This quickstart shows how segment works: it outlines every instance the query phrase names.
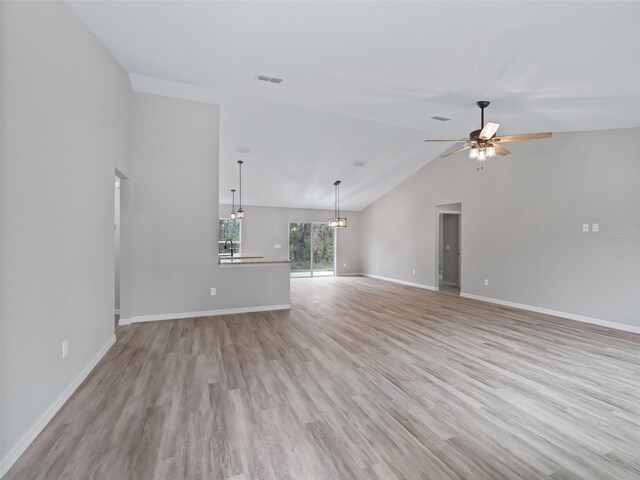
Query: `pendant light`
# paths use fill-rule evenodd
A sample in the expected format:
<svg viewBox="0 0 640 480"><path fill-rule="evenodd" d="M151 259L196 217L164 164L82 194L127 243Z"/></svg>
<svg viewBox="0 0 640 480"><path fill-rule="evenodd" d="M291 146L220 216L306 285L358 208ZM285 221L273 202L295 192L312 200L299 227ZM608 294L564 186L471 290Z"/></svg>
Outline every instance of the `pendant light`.
<svg viewBox="0 0 640 480"><path fill-rule="evenodd" d="M334 182L334 213L335 217L328 220L329 227L340 228L347 228L347 218L340 218L339 201L339 187L341 182L342 181L338 180Z"/></svg>
<svg viewBox="0 0 640 480"><path fill-rule="evenodd" d="M235 189L231 189L232 195L232 210L230 214L229 215L230 219L234 220L237 218L237 214L235 210Z"/></svg>
<svg viewBox="0 0 640 480"><path fill-rule="evenodd" d="M237 162L239 166L239 207L237 211L237 218L240 219L244 219L245 217L244 211L242 208L242 166L243 162L242 160L238 160Z"/></svg>

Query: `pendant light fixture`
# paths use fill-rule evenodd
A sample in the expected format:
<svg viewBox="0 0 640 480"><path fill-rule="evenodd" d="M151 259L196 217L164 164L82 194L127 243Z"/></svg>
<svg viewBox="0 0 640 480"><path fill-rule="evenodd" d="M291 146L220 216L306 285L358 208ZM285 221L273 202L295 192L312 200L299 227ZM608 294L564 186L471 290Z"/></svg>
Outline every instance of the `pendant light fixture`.
<svg viewBox="0 0 640 480"><path fill-rule="evenodd" d="M243 162L242 160L238 160L237 162L239 166L239 207L236 213L237 213L237 218L240 219L244 219L245 215L243 210L242 207L242 166Z"/></svg>
<svg viewBox="0 0 640 480"><path fill-rule="evenodd" d="M347 228L347 218L340 218L339 201L339 187L341 182L340 180L336 180L333 185L334 185L334 213L335 217L328 220L329 227L340 228Z"/></svg>
<svg viewBox="0 0 640 480"><path fill-rule="evenodd" d="M232 195L232 210L230 214L229 215L230 219L234 220L237 218L237 214L235 210L235 189L231 189Z"/></svg>

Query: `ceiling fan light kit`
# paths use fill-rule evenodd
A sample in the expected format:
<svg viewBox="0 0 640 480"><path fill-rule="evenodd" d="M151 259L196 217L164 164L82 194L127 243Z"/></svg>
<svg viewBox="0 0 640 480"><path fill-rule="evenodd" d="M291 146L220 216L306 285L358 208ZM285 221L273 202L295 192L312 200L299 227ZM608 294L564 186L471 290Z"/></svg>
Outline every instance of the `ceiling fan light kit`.
<svg viewBox="0 0 640 480"><path fill-rule="evenodd" d="M490 105L490 101L478 101L477 105L481 110L481 128L470 133L468 139L458 140L425 140L425 142L459 142L443 153L437 158L446 157L465 151L469 151L469 158L477 161L482 162L497 155L506 156L512 153L500 144L510 142L548 138L552 136L551 132L546 132L511 135L499 137L495 136L500 124L493 122L484 122L484 109Z"/></svg>

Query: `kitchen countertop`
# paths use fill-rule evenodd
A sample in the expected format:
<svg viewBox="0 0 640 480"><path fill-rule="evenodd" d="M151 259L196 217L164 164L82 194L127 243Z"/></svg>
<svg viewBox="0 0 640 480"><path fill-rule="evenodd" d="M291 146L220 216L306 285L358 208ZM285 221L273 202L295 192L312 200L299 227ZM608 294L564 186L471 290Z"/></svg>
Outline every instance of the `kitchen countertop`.
<svg viewBox="0 0 640 480"><path fill-rule="evenodd" d="M219 258L219 265L258 265L281 264L289 264L291 260L285 259L273 259L254 256L241 256L239 257L227 257Z"/></svg>

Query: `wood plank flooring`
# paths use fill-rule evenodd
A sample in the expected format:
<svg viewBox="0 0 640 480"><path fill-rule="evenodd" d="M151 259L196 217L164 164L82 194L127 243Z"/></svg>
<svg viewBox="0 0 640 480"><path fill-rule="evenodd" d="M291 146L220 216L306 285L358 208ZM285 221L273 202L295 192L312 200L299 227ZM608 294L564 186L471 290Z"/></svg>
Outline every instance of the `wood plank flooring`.
<svg viewBox="0 0 640 480"><path fill-rule="evenodd" d="M568 479L620 480L640 479L640 336L361 277L296 279L292 280L292 311L249 314L137 324L120 330L117 343L9 473L5 480L29 479L198 479L243 480L258 479L469 480Z"/></svg>

